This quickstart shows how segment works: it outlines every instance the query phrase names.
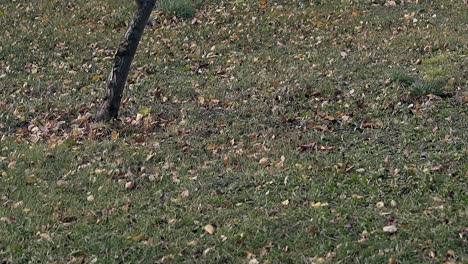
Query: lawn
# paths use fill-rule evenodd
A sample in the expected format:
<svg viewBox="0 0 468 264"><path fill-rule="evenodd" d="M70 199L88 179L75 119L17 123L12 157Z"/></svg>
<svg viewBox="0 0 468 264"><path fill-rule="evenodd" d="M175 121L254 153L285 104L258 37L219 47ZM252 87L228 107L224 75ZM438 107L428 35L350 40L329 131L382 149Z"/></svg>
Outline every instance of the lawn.
<svg viewBox="0 0 468 264"><path fill-rule="evenodd" d="M131 1L100 0L94 1L4 1L0 2L1 41L0 46L0 263L390 263L466 263L468 259L467 160L468 10L461 0L408 1L322 1L278 0L194 1L192 10L181 0L179 5L159 4L142 39L128 80L119 120L96 124L92 119L104 95L105 80L110 68L115 48L122 37L136 5Z"/></svg>

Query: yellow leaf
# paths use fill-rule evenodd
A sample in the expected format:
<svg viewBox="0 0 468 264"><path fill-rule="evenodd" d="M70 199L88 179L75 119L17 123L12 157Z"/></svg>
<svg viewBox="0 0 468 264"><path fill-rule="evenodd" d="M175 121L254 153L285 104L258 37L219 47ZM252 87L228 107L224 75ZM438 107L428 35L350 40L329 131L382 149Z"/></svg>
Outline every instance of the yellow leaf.
<svg viewBox="0 0 468 264"><path fill-rule="evenodd" d="M96 174L102 174L106 173L106 169L96 168L94 172Z"/></svg>
<svg viewBox="0 0 468 264"><path fill-rule="evenodd" d="M315 202L317 203L313 203L309 204L312 206L310 207L317 208L321 207L321 202Z"/></svg>
<svg viewBox="0 0 468 264"><path fill-rule="evenodd" d="M202 106L205 102L205 98L203 96L199 96L198 99L198 101Z"/></svg>
<svg viewBox="0 0 468 264"><path fill-rule="evenodd" d="M92 77L92 81L96 82L102 80L102 75L98 74Z"/></svg>
<svg viewBox="0 0 468 264"><path fill-rule="evenodd" d="M149 114L151 110L151 109L147 107L144 107L140 109L139 113L143 116L145 116Z"/></svg>
<svg viewBox="0 0 468 264"><path fill-rule="evenodd" d="M30 175L32 176L27 176L25 180L26 182L26 184L30 185L36 182L37 181L37 177L34 175Z"/></svg>

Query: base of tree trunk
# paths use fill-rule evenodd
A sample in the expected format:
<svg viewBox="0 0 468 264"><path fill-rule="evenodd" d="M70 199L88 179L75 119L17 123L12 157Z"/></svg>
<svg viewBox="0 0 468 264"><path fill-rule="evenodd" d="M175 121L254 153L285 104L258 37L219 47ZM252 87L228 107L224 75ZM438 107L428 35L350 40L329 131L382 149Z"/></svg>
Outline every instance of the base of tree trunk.
<svg viewBox="0 0 468 264"><path fill-rule="evenodd" d="M132 62L145 27L155 4L156 0L138 0L138 8L131 22L122 42L120 43L115 55L112 69L108 77L106 85L106 95L102 104L96 116L97 121L102 121L106 122L118 117L119 110L124 88L126 83L130 68Z"/></svg>

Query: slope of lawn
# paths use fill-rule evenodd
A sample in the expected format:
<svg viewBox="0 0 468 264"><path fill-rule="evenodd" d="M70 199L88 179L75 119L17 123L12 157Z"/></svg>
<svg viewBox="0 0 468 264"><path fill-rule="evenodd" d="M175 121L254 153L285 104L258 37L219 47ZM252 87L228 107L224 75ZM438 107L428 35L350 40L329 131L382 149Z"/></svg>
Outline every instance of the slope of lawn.
<svg viewBox="0 0 468 264"><path fill-rule="evenodd" d="M461 0L407 1L275 1L269 0L197 1L191 11L187 1L161 2L144 34L130 74L119 119L105 125L91 122L100 103L115 47L124 33L134 8L133 1L10 1L0 1L0 263L448 263L466 263L468 239L467 191L468 13Z"/></svg>

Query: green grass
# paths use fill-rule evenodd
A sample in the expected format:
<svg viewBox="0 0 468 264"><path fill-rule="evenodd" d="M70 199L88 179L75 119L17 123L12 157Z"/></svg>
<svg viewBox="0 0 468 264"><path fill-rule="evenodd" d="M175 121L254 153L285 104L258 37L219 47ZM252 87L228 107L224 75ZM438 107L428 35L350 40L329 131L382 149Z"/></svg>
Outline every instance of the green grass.
<svg viewBox="0 0 468 264"><path fill-rule="evenodd" d="M193 4L191 0L163 0L157 2L157 9L161 10L164 13L168 15L175 16L184 19L190 19L194 17L196 12L196 11L193 6Z"/></svg>
<svg viewBox="0 0 468 264"><path fill-rule="evenodd" d="M390 258L401 263L465 263L467 259L467 141L466 68L467 63L466 10L461 1L424 1L393 7L372 5L365 1L350 3L343 1L197 1L193 3L196 20L172 20L158 10L153 13L153 26L146 28L126 87L120 119L108 124L92 124L87 119L98 107L113 54L135 7L111 0L94 2L78 1L0 2L0 24L12 25L1 32L0 55L0 263L151 263L155 262L224 263L277 263L388 263ZM393 225L399 229L394 234L383 232L384 227ZM205 231L207 224L215 228L213 235Z"/></svg>

